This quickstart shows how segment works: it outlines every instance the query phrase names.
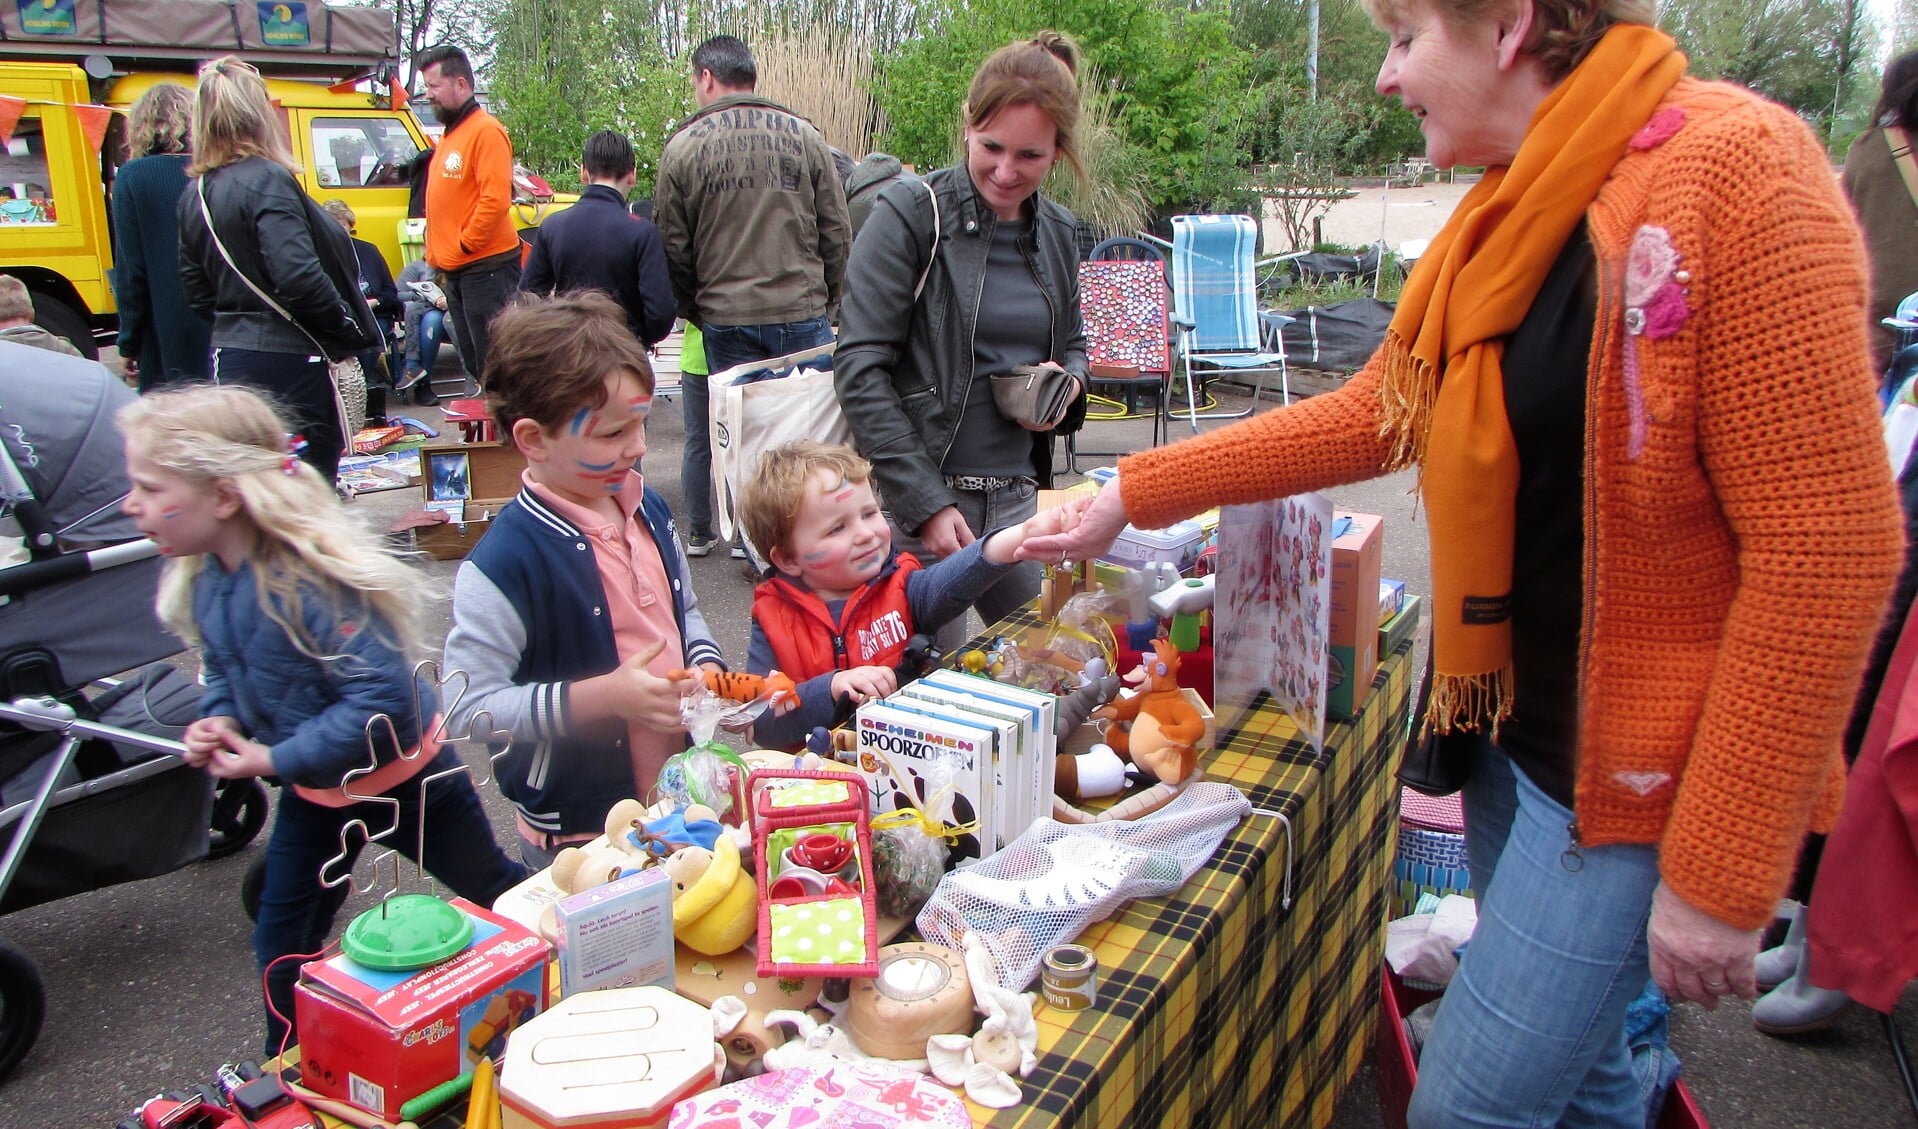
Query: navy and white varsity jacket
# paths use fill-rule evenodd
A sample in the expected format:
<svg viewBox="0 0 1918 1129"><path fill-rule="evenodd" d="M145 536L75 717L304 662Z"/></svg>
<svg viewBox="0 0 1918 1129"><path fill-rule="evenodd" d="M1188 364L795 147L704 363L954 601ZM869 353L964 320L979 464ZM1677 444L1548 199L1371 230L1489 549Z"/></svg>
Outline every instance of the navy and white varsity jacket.
<svg viewBox="0 0 1918 1129"><path fill-rule="evenodd" d="M575 726L569 707L570 683L611 672L619 663L595 553L589 538L527 488L500 511L455 576L453 626L445 647L445 669L467 673L466 693L448 692L449 733L487 732L485 715L490 715L490 730L511 733L511 750L495 768L501 790L531 826L557 836L602 831L607 810L634 790L626 723L616 719ZM724 663L692 591L689 568L667 505L661 495L646 487L638 514L660 552L672 591L685 664Z"/></svg>

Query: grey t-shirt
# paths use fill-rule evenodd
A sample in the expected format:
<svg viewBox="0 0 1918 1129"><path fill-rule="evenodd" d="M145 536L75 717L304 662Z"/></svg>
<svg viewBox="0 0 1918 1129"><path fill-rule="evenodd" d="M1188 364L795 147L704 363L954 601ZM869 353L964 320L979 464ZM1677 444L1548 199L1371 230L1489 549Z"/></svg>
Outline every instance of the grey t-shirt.
<svg viewBox="0 0 1918 1129"><path fill-rule="evenodd" d="M1020 244L1030 238L1032 220L998 221L993 234L974 336L974 374L963 414L942 470L947 475L1034 476L1032 433L1002 416L994 403L989 377L1023 364L1034 364L1050 359L1051 310Z"/></svg>

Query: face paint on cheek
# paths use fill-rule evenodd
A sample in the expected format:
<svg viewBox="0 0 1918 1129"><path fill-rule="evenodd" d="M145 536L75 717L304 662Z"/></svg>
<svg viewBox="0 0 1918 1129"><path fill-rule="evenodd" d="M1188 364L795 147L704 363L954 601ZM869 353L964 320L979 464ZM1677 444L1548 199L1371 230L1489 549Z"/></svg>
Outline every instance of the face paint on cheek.
<svg viewBox="0 0 1918 1129"><path fill-rule="evenodd" d="M184 511L182 506L176 505L165 508L159 515L164 520L172 520L181 516Z"/></svg>
<svg viewBox="0 0 1918 1129"><path fill-rule="evenodd" d="M600 463L590 462L583 460L576 460L576 465L588 474L598 475L608 474L617 464L617 460Z"/></svg>
<svg viewBox="0 0 1918 1129"><path fill-rule="evenodd" d="M816 552L804 555L802 558L803 563L810 565L819 565L824 563L831 555L829 550L821 550Z"/></svg>

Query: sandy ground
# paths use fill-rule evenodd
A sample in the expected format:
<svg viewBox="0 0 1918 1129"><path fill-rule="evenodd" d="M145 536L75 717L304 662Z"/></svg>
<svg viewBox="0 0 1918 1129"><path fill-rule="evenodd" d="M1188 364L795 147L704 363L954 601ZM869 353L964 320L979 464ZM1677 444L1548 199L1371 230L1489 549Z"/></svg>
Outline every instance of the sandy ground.
<svg viewBox="0 0 1918 1129"><path fill-rule="evenodd" d="M1351 246L1362 246L1383 238L1395 252L1408 240L1428 239L1437 233L1471 185L1462 183L1428 183L1415 188L1358 188L1351 197L1332 204L1325 213L1321 227L1325 241ZM1282 225L1269 208L1264 227L1264 247L1267 254L1282 253L1289 249Z"/></svg>

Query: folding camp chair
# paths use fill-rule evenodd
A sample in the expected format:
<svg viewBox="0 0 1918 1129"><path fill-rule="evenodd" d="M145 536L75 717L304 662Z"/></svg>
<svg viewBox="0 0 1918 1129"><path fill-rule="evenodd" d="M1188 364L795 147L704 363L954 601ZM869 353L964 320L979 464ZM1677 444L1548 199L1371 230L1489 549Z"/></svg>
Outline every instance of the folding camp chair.
<svg viewBox="0 0 1918 1129"><path fill-rule="evenodd" d="M1107 240L1094 248L1092 259L1080 265L1080 294L1093 386L1124 389L1128 418L1137 409L1136 395L1147 392L1153 396L1152 446L1160 445L1169 430L1168 395L1171 370L1167 331L1168 303L1163 260L1156 248L1139 240ZM1130 451L1080 451L1075 434L1065 437L1069 468L1077 474L1077 456L1113 457ZM1087 416L1088 424L1099 417Z"/></svg>
<svg viewBox="0 0 1918 1129"><path fill-rule="evenodd" d="M1250 216L1186 215L1173 217L1172 281L1175 312L1171 318L1178 335L1189 408L1187 414L1195 433L1199 419L1238 419L1256 410L1268 374L1275 368L1280 375L1284 401L1289 404L1289 380L1282 340L1277 340L1277 352L1262 349L1254 265L1259 228ZM1260 370L1251 407L1241 411L1200 415L1193 371L1195 362L1221 370Z"/></svg>

